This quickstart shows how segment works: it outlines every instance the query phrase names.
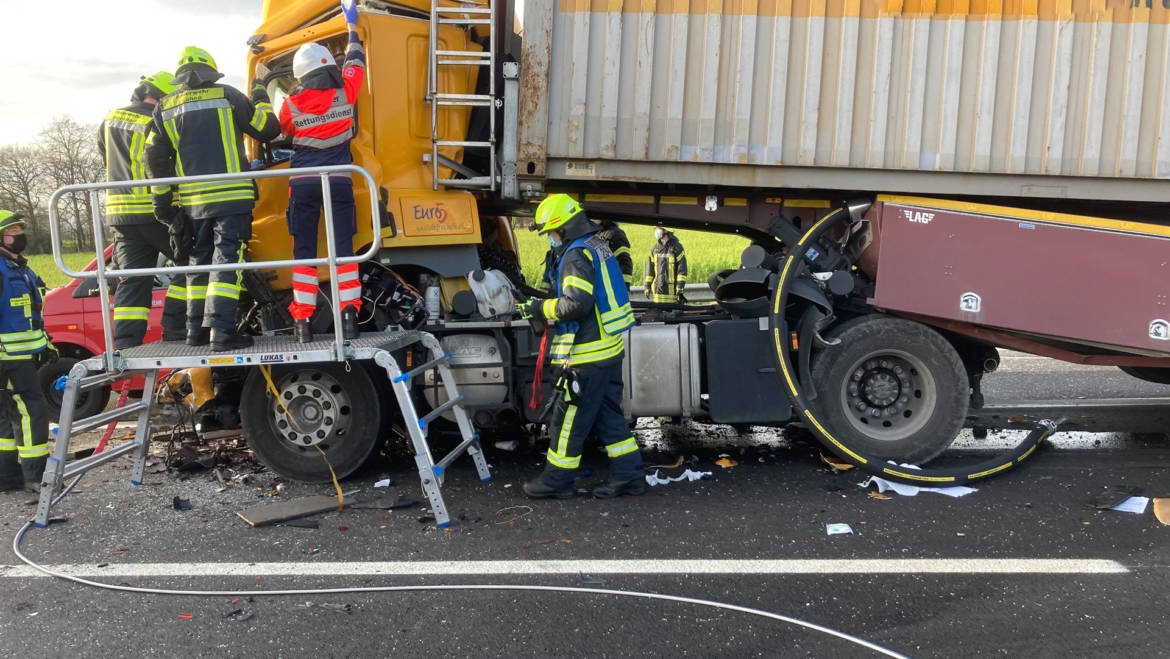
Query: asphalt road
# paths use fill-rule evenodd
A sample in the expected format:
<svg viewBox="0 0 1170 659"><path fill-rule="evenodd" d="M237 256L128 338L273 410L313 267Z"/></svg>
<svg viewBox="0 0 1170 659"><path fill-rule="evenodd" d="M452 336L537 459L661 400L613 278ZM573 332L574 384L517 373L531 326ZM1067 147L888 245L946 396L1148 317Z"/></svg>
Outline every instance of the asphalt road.
<svg viewBox="0 0 1170 659"><path fill-rule="evenodd" d="M328 487L288 483L279 496L267 497L277 479L262 471L222 492L211 474L150 474L141 488L128 484L128 462L99 469L53 511L66 521L30 531L22 547L32 559L105 582L176 589L225 590L473 584L539 585L661 593L755 608L830 628L908 656L1165 656L1165 594L1170 587L1170 531L1147 510L1143 515L1096 510L1091 502L1113 487L1170 497L1170 444L1157 438L1130 439L1122 450L1046 450L1019 469L984 483L963 499L924 492L915 497L871 498L856 472L833 472L817 459L815 447L796 441L749 448L713 434L706 445L665 443L646 455L648 464L669 463L679 454L712 478L655 487L646 497L601 501L582 494L572 501L528 502L518 488L541 468L539 454L488 449L496 479L482 485L466 460L452 468L444 496L456 522L444 531L426 519L425 505L387 511L355 506L404 496L419 499L416 476L405 461L383 462L343 485L360 490L347 510L316 515L317 528L247 526L233 513L250 505L330 492ZM3 656L445 656L882 656L851 641L794 623L697 604L578 592L463 590L238 597L119 593L34 575L6 547L1 551L0 642ZM994 378L1037 394L1115 389L1149 396L1145 385L1038 364L1018 369L1006 366ZM0 495L0 532L10 539L31 513L27 495ZM590 450L582 490L600 482L605 458ZM853 534L827 536L826 524L849 523ZM724 470L713 463L725 451L739 464ZM192 511L174 511L174 496L191 500ZM1050 390L1037 383L1056 377L1068 380ZM395 482L387 489L372 486L386 474Z"/></svg>

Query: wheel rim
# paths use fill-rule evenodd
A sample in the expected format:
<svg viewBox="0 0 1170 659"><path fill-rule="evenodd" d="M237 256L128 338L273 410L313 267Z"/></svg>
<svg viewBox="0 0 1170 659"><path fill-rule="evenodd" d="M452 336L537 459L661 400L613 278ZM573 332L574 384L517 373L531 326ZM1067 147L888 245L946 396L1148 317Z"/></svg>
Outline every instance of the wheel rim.
<svg viewBox="0 0 1170 659"><path fill-rule="evenodd" d="M276 401L272 402L271 416L276 435L289 445L299 449L306 449L316 446L327 451L331 441L342 440L349 434L352 414L351 399L345 387L331 375L317 371L296 371L283 378L277 386L282 405Z"/></svg>
<svg viewBox="0 0 1170 659"><path fill-rule="evenodd" d="M895 350L884 350L860 357L847 369L848 376L841 386L840 403L850 424L857 432L878 441L899 441L911 436L925 426L935 408L937 399L934 379L922 360L906 352Z"/></svg>

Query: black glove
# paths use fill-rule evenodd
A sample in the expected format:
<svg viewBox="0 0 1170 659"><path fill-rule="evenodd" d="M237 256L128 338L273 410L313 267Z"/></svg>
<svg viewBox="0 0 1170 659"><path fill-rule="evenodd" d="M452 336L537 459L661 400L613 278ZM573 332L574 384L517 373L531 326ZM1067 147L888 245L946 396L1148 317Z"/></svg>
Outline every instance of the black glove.
<svg viewBox="0 0 1170 659"><path fill-rule="evenodd" d="M153 203L153 210L156 220L164 224L169 224L178 211L178 206L174 205L173 200L173 192L169 190L167 192L154 194L152 199Z"/></svg>
<svg viewBox="0 0 1170 659"><path fill-rule="evenodd" d="M250 98L253 103L270 103L270 98L263 82L258 78L252 80L250 91Z"/></svg>
<svg viewBox="0 0 1170 659"><path fill-rule="evenodd" d="M44 366L55 363L59 358L59 351L52 343L48 343L45 349L35 354L34 359L35 365L38 369Z"/></svg>
<svg viewBox="0 0 1170 659"><path fill-rule="evenodd" d="M530 299L515 305L515 311L524 319L539 319L543 318L543 311L541 301L534 299Z"/></svg>
<svg viewBox="0 0 1170 659"><path fill-rule="evenodd" d="M193 222L186 212L179 209L169 223L169 238L172 259L176 265L183 265L189 262L195 239Z"/></svg>

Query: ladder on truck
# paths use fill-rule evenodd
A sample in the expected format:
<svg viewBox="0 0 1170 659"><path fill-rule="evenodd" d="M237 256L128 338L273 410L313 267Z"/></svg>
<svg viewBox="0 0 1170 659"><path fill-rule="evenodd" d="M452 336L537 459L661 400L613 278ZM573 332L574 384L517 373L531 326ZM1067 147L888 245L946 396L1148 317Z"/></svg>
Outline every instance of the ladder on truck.
<svg viewBox="0 0 1170 659"><path fill-rule="evenodd" d="M377 241L362 256L339 258L334 253L333 227L328 193L329 173L348 172L365 177L373 208L377 208L377 186L365 169L350 165L176 178L70 185L57 190L49 202L53 252L59 268L69 276L97 279L105 342L105 353L75 364L63 382L63 400L54 446L43 476L34 524L47 527L51 507L69 479L129 454L135 459L130 479L135 486L142 483L151 437L151 414L157 402L153 393L163 369L237 367L370 360L387 371L412 442L421 483L440 527L450 522L441 490L447 467L464 453L471 454L481 481L490 481L490 472L476 433L448 365L450 355L444 352L438 339L426 332L390 328L381 332L367 332L352 340L342 340L339 306L332 305L334 334L301 345L290 335L254 336L254 345L236 351L211 353L206 346L192 347L183 342L160 342L114 351L108 278L129 275L175 274L175 268L107 269L101 250L105 243L97 191L105 188L158 185L215 180L282 177L320 173L326 201L324 207L328 249L327 258L194 266L191 271L203 271L270 268L297 265L327 265L331 275L332 300L338 299L337 265L369 259L377 252ZM61 195L76 191L89 193L93 215L95 245L99 247L96 270L77 273L63 264L56 204ZM82 392L141 375L145 378L144 398L140 401L82 419L74 419L77 398ZM75 435L133 415L137 421L133 440L78 460L68 461L70 441ZM436 462L427 441L429 424L445 413L454 415L462 440L456 448ZM421 416L416 409L410 386L413 376L435 370L448 400ZM393 354L421 347L431 357L419 367L403 372ZM375 233L379 229L376 213L373 218Z"/></svg>
<svg viewBox="0 0 1170 659"><path fill-rule="evenodd" d="M497 128L495 111L498 102L495 77L497 44L497 7L503 0L431 0L429 39L428 84L426 99L430 106L432 148L430 154L424 154L424 161L432 165L433 190L438 190L440 186L477 190L496 190L498 178L496 171ZM441 140L439 133L439 114L441 108L467 108L469 113L479 107L488 108L488 140ZM439 29L445 25L470 27L481 25L488 26L489 48L485 51L440 49ZM452 78L442 72L449 67L477 67L480 76L487 75L489 79L487 94L445 92L440 81ZM486 152L490 170L486 173L478 172L442 154L441 149L472 149ZM452 178L439 178L440 167L450 169L456 175Z"/></svg>

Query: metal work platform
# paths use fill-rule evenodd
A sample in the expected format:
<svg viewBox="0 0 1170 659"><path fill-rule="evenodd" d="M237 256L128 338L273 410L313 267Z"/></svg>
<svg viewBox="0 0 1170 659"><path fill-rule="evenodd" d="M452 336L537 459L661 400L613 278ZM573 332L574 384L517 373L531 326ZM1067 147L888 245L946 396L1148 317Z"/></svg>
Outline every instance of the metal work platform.
<svg viewBox="0 0 1170 659"><path fill-rule="evenodd" d="M387 330L382 332L365 332L355 339L344 342L343 355L338 355L333 335L317 335L311 343L298 343L292 335L255 336L254 345L246 349L219 353L211 352L209 346L189 346L182 342L158 342L119 351L114 356L115 363L122 370L145 370L167 368L215 367L319 362L373 359L379 351L393 352L419 342L421 338L420 332L413 330ZM99 356L85 361L87 369L95 372L104 369L105 357Z"/></svg>

